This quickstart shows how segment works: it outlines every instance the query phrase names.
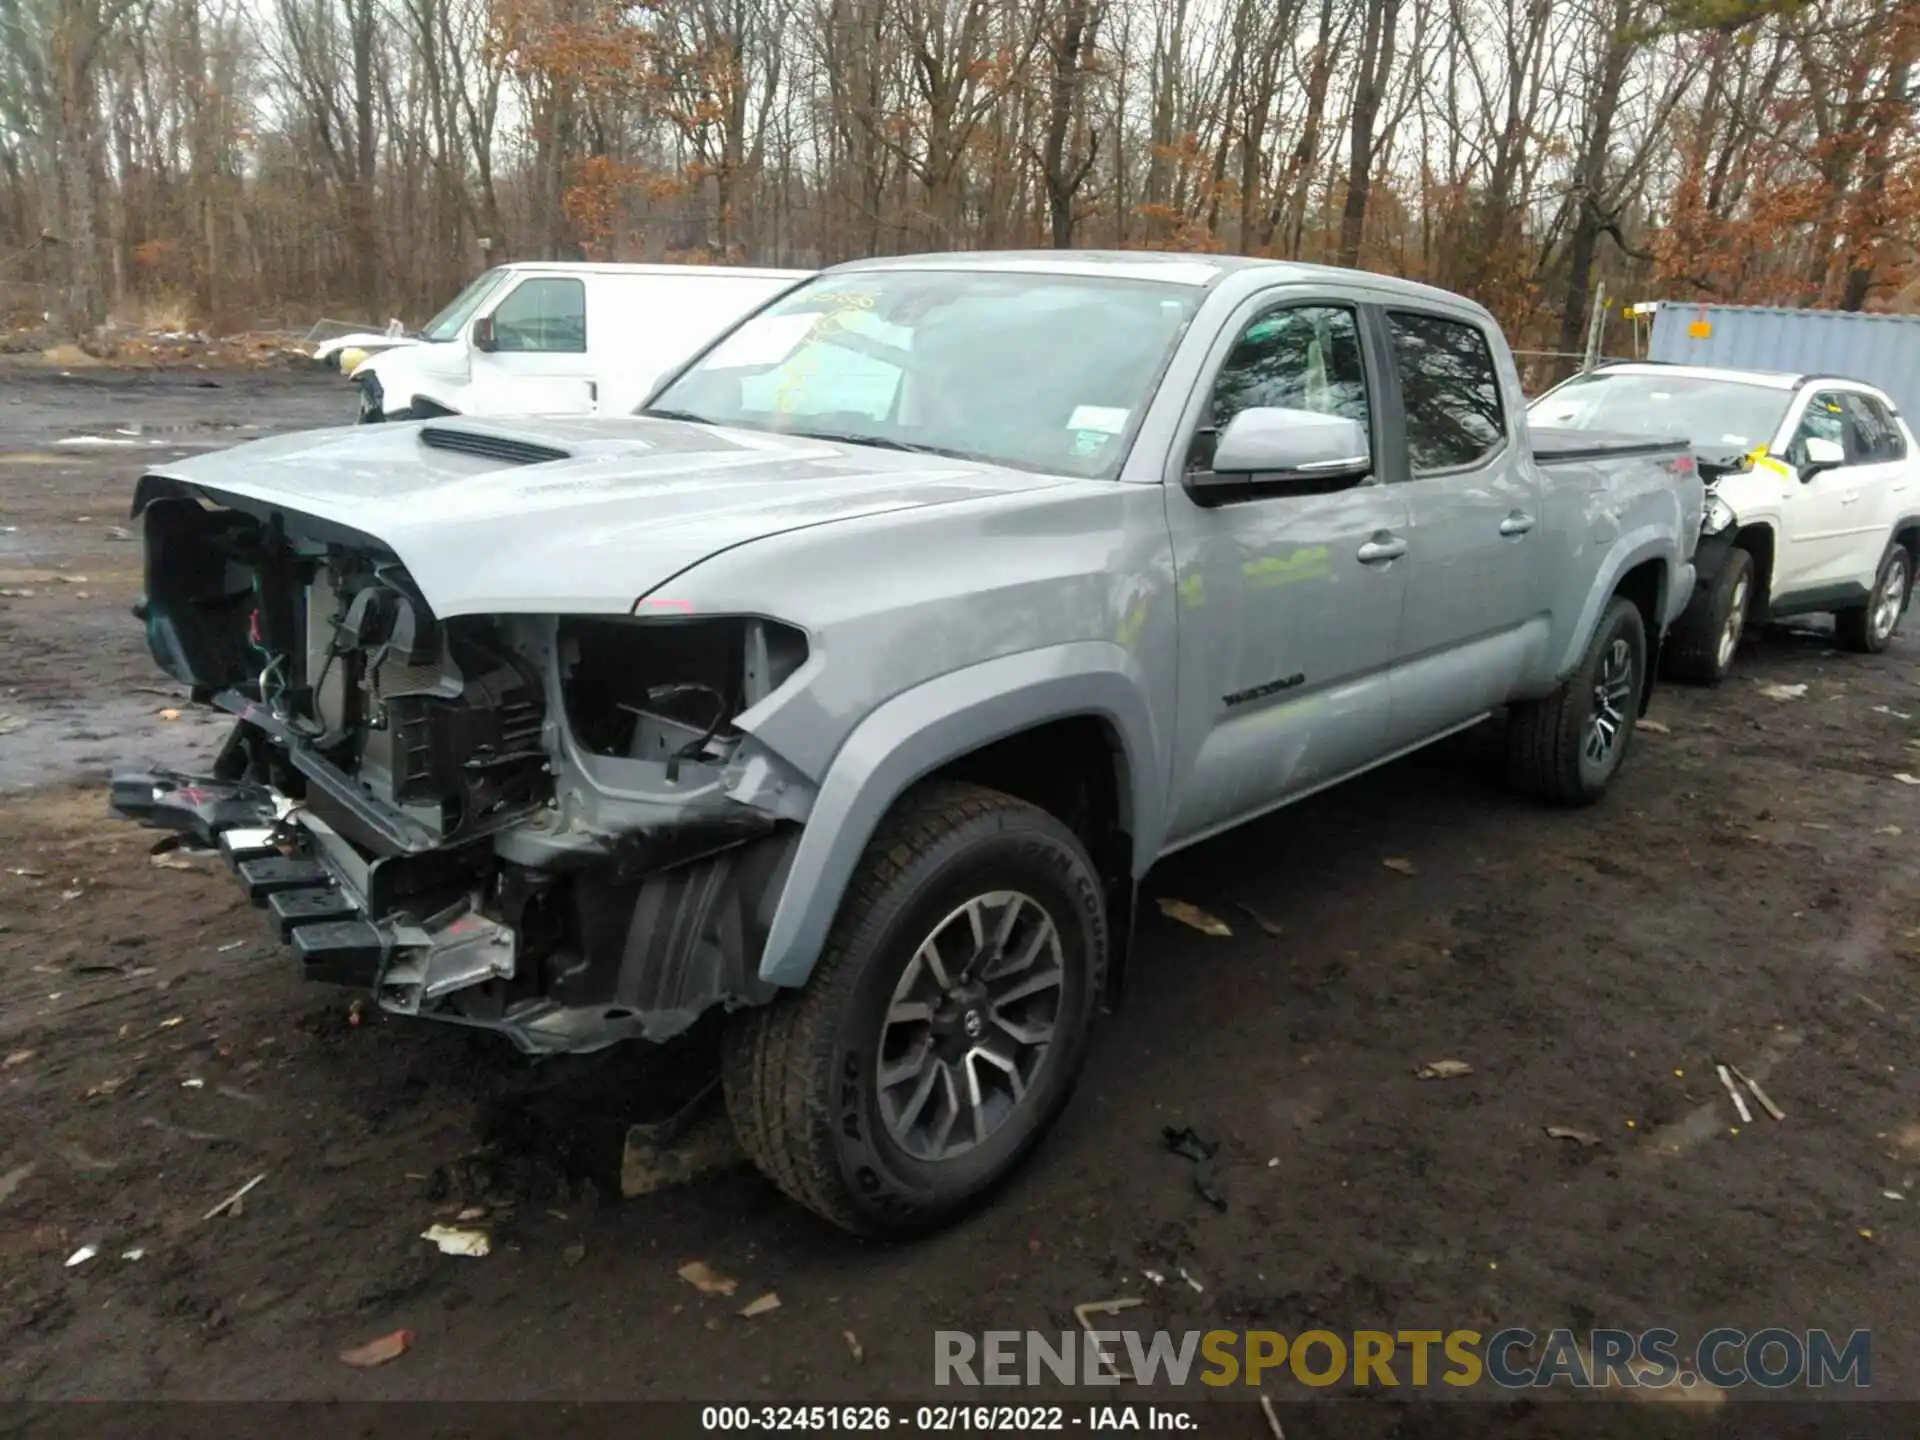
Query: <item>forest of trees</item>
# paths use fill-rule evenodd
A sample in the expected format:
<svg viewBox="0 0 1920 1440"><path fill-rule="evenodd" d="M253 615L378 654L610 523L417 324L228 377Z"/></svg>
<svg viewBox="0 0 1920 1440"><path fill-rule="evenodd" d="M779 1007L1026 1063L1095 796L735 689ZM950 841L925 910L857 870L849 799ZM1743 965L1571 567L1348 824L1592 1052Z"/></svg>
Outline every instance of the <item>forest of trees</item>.
<svg viewBox="0 0 1920 1440"><path fill-rule="evenodd" d="M0 0L0 301L83 331L104 321L193 323L224 331L319 317L421 320L485 264L513 258L695 259L808 266L876 253L945 248L1077 245L1243 252L1384 269L1461 290L1493 307L1523 346L1578 349L1600 280L1614 297L1920 310L1920 153L1915 124L1920 0L620 0Z"/></svg>

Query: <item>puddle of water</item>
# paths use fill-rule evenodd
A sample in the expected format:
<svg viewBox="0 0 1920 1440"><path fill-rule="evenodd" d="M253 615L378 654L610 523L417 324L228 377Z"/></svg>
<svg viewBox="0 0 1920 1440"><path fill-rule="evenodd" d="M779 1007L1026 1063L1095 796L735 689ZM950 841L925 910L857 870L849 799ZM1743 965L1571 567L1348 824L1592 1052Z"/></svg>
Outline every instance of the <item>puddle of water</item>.
<svg viewBox="0 0 1920 1440"><path fill-rule="evenodd" d="M0 735L0 794L19 793L44 786L85 781L105 782L112 769L141 759L184 769L208 767L232 722L230 716L184 707L178 720L165 722L155 712L168 702L159 697L130 697L99 701L45 702L0 702L10 726L16 718L27 723Z"/></svg>

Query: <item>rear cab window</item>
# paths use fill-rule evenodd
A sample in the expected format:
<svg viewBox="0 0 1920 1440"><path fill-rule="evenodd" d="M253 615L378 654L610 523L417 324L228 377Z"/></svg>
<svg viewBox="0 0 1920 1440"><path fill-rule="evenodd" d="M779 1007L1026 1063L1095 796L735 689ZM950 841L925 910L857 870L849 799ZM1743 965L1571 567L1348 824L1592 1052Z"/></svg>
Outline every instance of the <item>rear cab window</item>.
<svg viewBox="0 0 1920 1440"><path fill-rule="evenodd" d="M1861 392L1846 392L1842 397L1850 436L1849 452L1860 463L1883 463L1906 459L1907 449L1904 436L1890 408L1877 397Z"/></svg>
<svg viewBox="0 0 1920 1440"><path fill-rule="evenodd" d="M1506 443L1506 421L1497 366L1489 340L1478 324L1422 312L1390 310L1386 315L1403 404L1409 459L1413 477L1471 468L1490 460Z"/></svg>

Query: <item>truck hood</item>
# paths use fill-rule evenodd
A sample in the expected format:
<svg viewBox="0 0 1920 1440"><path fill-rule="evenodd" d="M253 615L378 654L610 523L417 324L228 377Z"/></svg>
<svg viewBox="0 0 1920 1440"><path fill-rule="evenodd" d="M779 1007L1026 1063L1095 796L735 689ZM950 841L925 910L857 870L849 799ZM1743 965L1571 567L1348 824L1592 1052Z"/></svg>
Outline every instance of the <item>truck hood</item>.
<svg viewBox="0 0 1920 1440"><path fill-rule="evenodd" d="M946 458L795 437L650 419L517 421L507 425L449 420L362 425L273 437L156 466L139 484L135 515L156 495L185 486L215 503L262 516L283 514L291 533L383 547L400 560L435 614L626 614L650 591L713 554L780 533L865 516L1052 488L1075 481Z"/></svg>

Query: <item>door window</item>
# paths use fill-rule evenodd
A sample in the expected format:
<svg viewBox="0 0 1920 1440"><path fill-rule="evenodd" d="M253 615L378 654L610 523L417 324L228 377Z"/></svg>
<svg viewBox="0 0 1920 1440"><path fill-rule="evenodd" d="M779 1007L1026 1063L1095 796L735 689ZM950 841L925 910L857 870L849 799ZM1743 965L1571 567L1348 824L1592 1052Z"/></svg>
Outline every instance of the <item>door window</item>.
<svg viewBox="0 0 1920 1440"><path fill-rule="evenodd" d="M1505 422L1498 374L1490 345L1480 327L1461 321L1412 312L1390 312L1388 317L1406 419L1406 435L1413 474L1463 468L1487 459L1504 444Z"/></svg>
<svg viewBox="0 0 1920 1440"><path fill-rule="evenodd" d="M559 277L527 279L508 295L493 314L495 349L500 352L535 353L583 353L586 349L586 312L583 283L578 279Z"/></svg>
<svg viewBox="0 0 1920 1440"><path fill-rule="evenodd" d="M1203 471L1210 465L1216 438L1234 416L1248 408L1282 407L1350 418L1370 427L1370 412L1363 354L1356 315L1352 310L1327 306L1298 306L1271 311L1253 320L1242 334L1215 379L1209 415L1195 440L1188 471Z"/></svg>
<svg viewBox="0 0 1920 1440"><path fill-rule="evenodd" d="M1843 447L1848 447L1846 413L1839 393L1819 392L1810 397L1805 410L1788 447L1786 459L1797 467L1804 467L1808 462L1806 446L1809 439L1825 439Z"/></svg>
<svg viewBox="0 0 1920 1440"><path fill-rule="evenodd" d="M1906 454L1904 437L1891 411L1877 397L1849 391L1842 397L1852 439L1850 451L1860 463L1879 463L1903 460Z"/></svg>

